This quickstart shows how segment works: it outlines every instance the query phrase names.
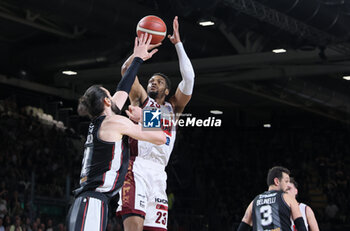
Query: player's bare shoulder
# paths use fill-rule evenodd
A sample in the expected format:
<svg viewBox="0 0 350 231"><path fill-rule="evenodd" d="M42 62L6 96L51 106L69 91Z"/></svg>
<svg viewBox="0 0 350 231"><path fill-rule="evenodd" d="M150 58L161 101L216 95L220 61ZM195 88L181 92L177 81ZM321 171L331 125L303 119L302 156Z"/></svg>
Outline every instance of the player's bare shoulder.
<svg viewBox="0 0 350 231"><path fill-rule="evenodd" d="M101 127L99 132L99 136L103 141L114 142L120 140L122 137L122 132L125 127L126 127L128 123L128 119L120 115L109 115L111 116L106 116L106 117L101 125Z"/></svg>
<svg viewBox="0 0 350 231"><path fill-rule="evenodd" d="M106 116L105 120L103 122L102 127L104 127L104 129L118 131L121 126L125 126L129 124L130 122L131 121L127 118L123 116L119 115L109 115L111 116Z"/></svg>

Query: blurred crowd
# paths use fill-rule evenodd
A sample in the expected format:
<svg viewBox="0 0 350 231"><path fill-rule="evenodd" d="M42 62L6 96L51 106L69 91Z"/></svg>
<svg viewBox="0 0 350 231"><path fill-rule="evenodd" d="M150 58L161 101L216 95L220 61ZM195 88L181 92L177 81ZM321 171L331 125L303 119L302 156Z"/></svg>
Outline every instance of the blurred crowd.
<svg viewBox="0 0 350 231"><path fill-rule="evenodd" d="M34 206L31 202L31 191L33 188L36 196L41 196L49 198L62 198L65 196L66 176L76 175L80 173L75 167L81 163L80 151L83 140L69 129L64 130L58 129L55 125L43 124L38 117L31 112L28 113L24 108L19 108L14 100L9 99L0 101L0 146L2 147L0 151L0 175L1 179L0 198L0 231L2 226L8 231L19 230L23 231L28 230L49 230L65 230L63 219L54 226L52 219L46 216L44 222L40 218L40 211L35 211ZM35 177L35 187L32 188L32 177Z"/></svg>
<svg viewBox="0 0 350 231"><path fill-rule="evenodd" d="M305 128L248 128L229 126L223 124L224 128L188 128L180 129L171 159L167 168L168 178L168 194L172 196L169 214L169 230L234 230L241 219L247 206L256 195L267 189L265 180L268 169L275 165L281 165L289 168L299 184L299 200L310 205L313 209L319 222L325 227L335 224L350 224L349 212L350 200L346 193L350 191L350 177L349 135L347 127L335 126L330 127L316 126ZM0 231L6 230L41 230L46 231L66 229L64 221L68 206L60 218L54 218L44 214L39 210L35 210L30 197L33 187L35 197L70 200L66 192L68 180L70 191L77 187L81 167L82 151L85 135L77 134L74 130L67 128L63 129L40 121L35 115L20 107L12 100L1 100L0 105L0 178ZM121 222L111 214L108 230L122 230ZM31 185L34 177L35 187Z"/></svg>
<svg viewBox="0 0 350 231"><path fill-rule="evenodd" d="M69 129L62 130L57 128L54 124L50 125L44 124L37 117L32 114L27 114L24 108L18 108L15 102L11 100L7 100L0 103L0 137L1 135L0 144L1 148L0 162L2 165L0 173L4 178L10 190L17 189L24 191L29 189L32 176L34 173L37 184L35 190L36 195L62 198L65 192L63 187L66 183L66 176L75 175L79 174L80 170L74 167L79 166L81 162L82 138Z"/></svg>

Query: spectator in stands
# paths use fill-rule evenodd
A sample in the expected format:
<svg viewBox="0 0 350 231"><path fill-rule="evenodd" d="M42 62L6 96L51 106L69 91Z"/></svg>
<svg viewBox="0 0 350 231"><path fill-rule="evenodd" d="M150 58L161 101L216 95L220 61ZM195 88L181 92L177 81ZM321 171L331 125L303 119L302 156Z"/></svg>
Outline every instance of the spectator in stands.
<svg viewBox="0 0 350 231"><path fill-rule="evenodd" d="M53 228L52 219L48 219L47 222L47 226L46 231L53 231Z"/></svg>
<svg viewBox="0 0 350 231"><path fill-rule="evenodd" d="M26 217L25 220L24 229L22 230L29 231L33 231L31 225L31 221L29 217Z"/></svg>
<svg viewBox="0 0 350 231"><path fill-rule="evenodd" d="M3 219L7 213L8 212L7 207L7 202L1 195L0 200L0 218L2 218Z"/></svg>
<svg viewBox="0 0 350 231"><path fill-rule="evenodd" d="M65 227L63 223L59 223L57 229L54 231L65 231Z"/></svg>
<svg viewBox="0 0 350 231"><path fill-rule="evenodd" d="M43 231L47 230L44 228L47 226L43 223L41 223L39 229L42 229Z"/></svg>
<svg viewBox="0 0 350 231"><path fill-rule="evenodd" d="M38 224L36 220L34 223L33 221L32 227L32 231L38 231L39 227L38 228L39 224L39 222Z"/></svg>
<svg viewBox="0 0 350 231"><path fill-rule="evenodd" d="M14 224L11 225L9 231L22 231L21 222L21 218L19 216L15 216L15 219Z"/></svg>
<svg viewBox="0 0 350 231"><path fill-rule="evenodd" d="M339 209L338 207L334 202L332 198L329 202L330 203L326 206L325 211L326 217L329 222L333 224L336 224L337 220L337 216Z"/></svg>
<svg viewBox="0 0 350 231"><path fill-rule="evenodd" d="M3 226L5 227L5 230L9 230L9 229L11 225L11 219L9 215L5 215L3 222Z"/></svg>
<svg viewBox="0 0 350 231"><path fill-rule="evenodd" d="M11 199L10 208L11 214L9 215L14 216L21 216L23 212L23 209L21 208L20 201L18 196L18 192L16 189L13 193L13 198Z"/></svg>
<svg viewBox="0 0 350 231"><path fill-rule="evenodd" d="M5 227L3 225L3 218L0 218L0 231L5 231Z"/></svg>

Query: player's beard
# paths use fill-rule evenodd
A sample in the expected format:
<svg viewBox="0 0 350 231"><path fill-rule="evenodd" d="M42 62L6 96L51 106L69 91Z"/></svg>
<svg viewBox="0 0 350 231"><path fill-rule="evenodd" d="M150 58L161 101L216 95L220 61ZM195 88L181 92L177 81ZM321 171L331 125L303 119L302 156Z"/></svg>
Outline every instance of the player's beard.
<svg viewBox="0 0 350 231"><path fill-rule="evenodd" d="M111 109L114 113L118 115L122 113L121 112L117 105L112 101L111 102Z"/></svg>
<svg viewBox="0 0 350 231"><path fill-rule="evenodd" d="M148 93L149 97L150 97L154 99L156 99L156 98L158 95L158 91L151 91Z"/></svg>

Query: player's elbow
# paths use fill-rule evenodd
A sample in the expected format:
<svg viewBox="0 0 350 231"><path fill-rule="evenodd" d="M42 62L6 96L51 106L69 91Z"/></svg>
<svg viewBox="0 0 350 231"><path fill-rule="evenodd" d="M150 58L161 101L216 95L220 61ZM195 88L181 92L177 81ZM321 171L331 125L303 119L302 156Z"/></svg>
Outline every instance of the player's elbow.
<svg viewBox="0 0 350 231"><path fill-rule="evenodd" d="M128 67L126 64L123 64L121 68L121 74L123 78L124 73L127 71Z"/></svg>
<svg viewBox="0 0 350 231"><path fill-rule="evenodd" d="M186 67L188 68L184 68L181 70L180 71L182 77L186 77L183 79L189 80L193 80L195 78L195 74L193 68L191 67Z"/></svg>
<svg viewBox="0 0 350 231"><path fill-rule="evenodd" d="M159 135L155 141L155 144L158 145L162 145L166 143L167 139L166 138L166 134L165 136L164 132L160 132L163 133Z"/></svg>
<svg viewBox="0 0 350 231"><path fill-rule="evenodd" d="M247 224L251 224L249 223L251 222L249 218L245 215L242 219L242 223L243 222Z"/></svg>

